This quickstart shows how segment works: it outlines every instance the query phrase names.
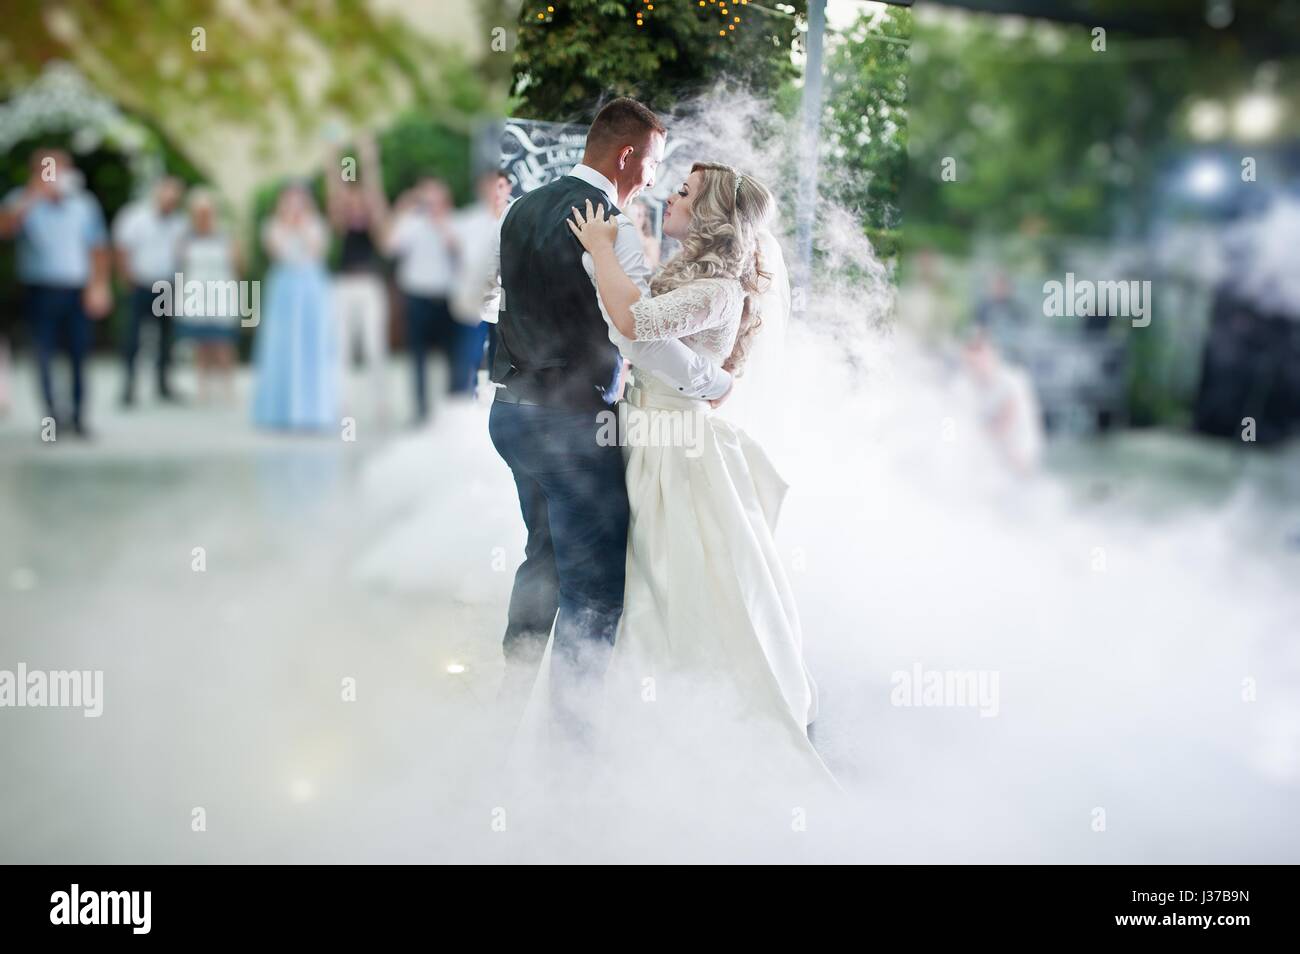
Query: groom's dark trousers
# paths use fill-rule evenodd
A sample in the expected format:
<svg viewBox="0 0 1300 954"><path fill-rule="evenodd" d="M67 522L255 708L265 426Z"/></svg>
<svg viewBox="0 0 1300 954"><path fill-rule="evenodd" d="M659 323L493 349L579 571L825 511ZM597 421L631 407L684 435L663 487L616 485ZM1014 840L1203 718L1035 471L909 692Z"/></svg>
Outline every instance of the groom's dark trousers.
<svg viewBox="0 0 1300 954"><path fill-rule="evenodd" d="M628 514L622 455L619 446L601 446L597 439L599 427L596 413L497 401L493 405L489 425L492 442L512 470L528 535L524 561L518 569L510 602L503 652L510 661L527 664L540 660L553 620L556 627L551 664L573 672L555 671L556 679L602 674L606 669L623 603Z"/></svg>
<svg viewBox="0 0 1300 954"><path fill-rule="evenodd" d="M500 273L503 296L496 329L491 379L499 385L488 425L495 448L512 470L528 535L525 558L516 575L503 647L509 674L534 675L554 623L550 676L555 714L579 723L591 715L595 687L607 668L623 604L628 514L622 454L611 424L621 359L598 305L595 289L582 263L583 249L565 223L573 208L589 201L611 205L601 189L568 175L522 196L507 210L500 232Z"/></svg>

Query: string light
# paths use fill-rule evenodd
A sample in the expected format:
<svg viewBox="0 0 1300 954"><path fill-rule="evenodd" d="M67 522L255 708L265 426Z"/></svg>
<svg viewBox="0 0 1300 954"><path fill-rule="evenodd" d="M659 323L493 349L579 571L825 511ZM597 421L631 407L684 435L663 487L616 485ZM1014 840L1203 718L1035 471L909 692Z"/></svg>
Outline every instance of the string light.
<svg viewBox="0 0 1300 954"><path fill-rule="evenodd" d="M715 0L697 0L698 8L716 7L723 22L719 24L718 37L728 38L742 22L742 18L735 14L734 6L748 6L748 0ZM645 27L648 16L656 9L653 0L640 0L641 8L634 9L634 22L638 28ZM544 11L536 14L537 19L546 23L552 23L555 10L554 5L548 5Z"/></svg>

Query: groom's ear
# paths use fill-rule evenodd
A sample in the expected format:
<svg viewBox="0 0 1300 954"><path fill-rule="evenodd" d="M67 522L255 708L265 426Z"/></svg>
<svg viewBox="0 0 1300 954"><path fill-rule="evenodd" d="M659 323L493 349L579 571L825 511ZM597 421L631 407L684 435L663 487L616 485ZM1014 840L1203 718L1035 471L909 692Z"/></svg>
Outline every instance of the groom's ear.
<svg viewBox="0 0 1300 954"><path fill-rule="evenodd" d="M634 146L628 145L620 148L618 155L618 167L620 170L624 169L632 154L635 150Z"/></svg>

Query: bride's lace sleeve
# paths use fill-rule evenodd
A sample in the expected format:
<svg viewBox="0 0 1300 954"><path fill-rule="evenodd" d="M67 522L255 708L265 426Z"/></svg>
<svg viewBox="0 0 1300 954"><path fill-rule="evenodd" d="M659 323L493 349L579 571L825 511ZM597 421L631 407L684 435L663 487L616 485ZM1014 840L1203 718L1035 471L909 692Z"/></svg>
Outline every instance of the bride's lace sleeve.
<svg viewBox="0 0 1300 954"><path fill-rule="evenodd" d="M654 340L679 338L707 329L725 325L728 319L728 307L734 296L730 286L736 283L710 280L696 280L658 296L642 298L631 307L637 340Z"/></svg>

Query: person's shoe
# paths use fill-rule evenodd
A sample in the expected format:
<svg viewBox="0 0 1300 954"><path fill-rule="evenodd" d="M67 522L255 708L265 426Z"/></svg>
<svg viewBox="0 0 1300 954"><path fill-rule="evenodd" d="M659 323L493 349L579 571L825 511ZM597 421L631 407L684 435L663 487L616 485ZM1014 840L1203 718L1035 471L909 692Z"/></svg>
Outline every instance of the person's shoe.
<svg viewBox="0 0 1300 954"><path fill-rule="evenodd" d="M132 408L135 404L135 396L133 390L125 390L120 399L120 405L124 408Z"/></svg>
<svg viewBox="0 0 1300 954"><path fill-rule="evenodd" d="M163 389L159 391L158 398L161 402L176 404L185 404L185 399L175 392L169 389Z"/></svg>
<svg viewBox="0 0 1300 954"><path fill-rule="evenodd" d="M79 419L74 419L72 426L72 431L74 436L82 440L92 440L94 436L93 433L84 422Z"/></svg>

